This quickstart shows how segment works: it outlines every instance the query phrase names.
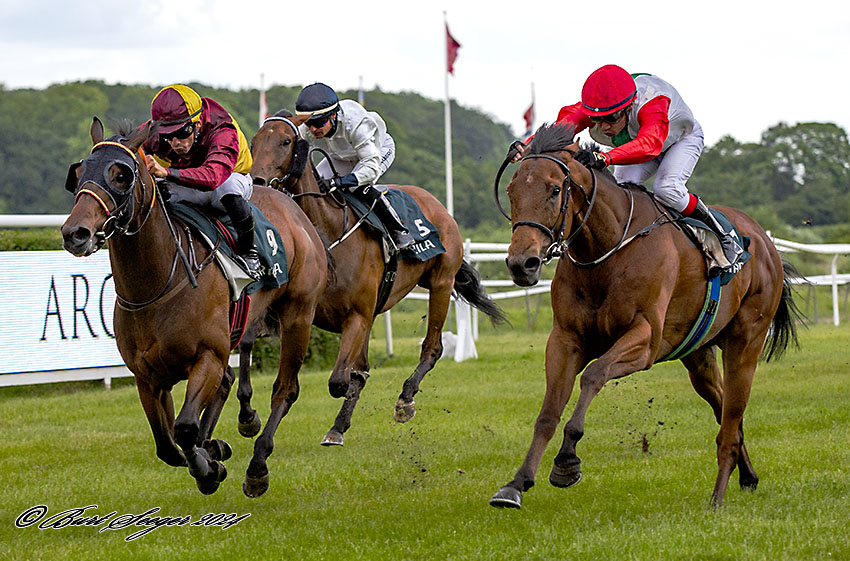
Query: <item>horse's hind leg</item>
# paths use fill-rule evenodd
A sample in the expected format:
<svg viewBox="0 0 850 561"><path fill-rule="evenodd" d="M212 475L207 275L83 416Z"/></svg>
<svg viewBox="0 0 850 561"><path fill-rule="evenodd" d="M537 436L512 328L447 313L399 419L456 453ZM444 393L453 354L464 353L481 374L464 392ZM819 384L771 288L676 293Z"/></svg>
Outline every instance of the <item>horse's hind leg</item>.
<svg viewBox="0 0 850 561"><path fill-rule="evenodd" d="M402 391L395 406L394 419L398 422L404 423L412 419L416 412L415 408L414 395L420 391L419 387L422 380L427 373L432 370L443 351L442 338L442 330L447 316L451 298L454 276L443 275L439 280L431 280L428 309L427 332L422 344L419 363L413 373L404 382Z"/></svg>
<svg viewBox="0 0 850 561"><path fill-rule="evenodd" d="M197 444L206 449L212 459L222 461L229 459L232 454L232 449L226 441L218 439L212 439L212 434L218 422L222 410L231 390L235 375L231 367L227 365L220 385L213 399L204 410L201 418L199 436Z"/></svg>
<svg viewBox="0 0 850 561"><path fill-rule="evenodd" d="M261 426L261 420L255 409L251 408L251 400L253 393L250 375L252 351L256 341L260 327L260 319L247 328L239 344L240 357L239 362L239 381L237 391L237 395L240 405L240 410L238 416L238 430L242 436L250 438L259 433Z"/></svg>
<svg viewBox="0 0 850 561"><path fill-rule="evenodd" d="M170 391L162 388L155 388L137 377L136 384L138 393L155 441L157 457L170 466L180 467L186 465L186 460L183 453L174 441L173 434L174 412Z"/></svg>
<svg viewBox="0 0 850 561"><path fill-rule="evenodd" d="M722 417L723 383L720 370L716 358L716 346L699 348L681 360L688 370L691 382L697 394L705 400L712 408L716 421L720 425ZM739 471L739 483L741 487L755 490L758 484L758 477L751 463L744 441L742 423L739 427L739 435L741 444L737 462L737 467Z"/></svg>
<svg viewBox="0 0 850 561"><path fill-rule="evenodd" d="M223 464L211 458L207 450L197 445L200 435L200 412L212 402L222 383L226 361L221 360L210 350L201 354L200 358L189 373L184 403L174 423L175 440L184 453L190 474L195 478L200 491L205 494L210 494L216 491L219 485L226 477L226 470Z"/></svg>
<svg viewBox="0 0 850 561"><path fill-rule="evenodd" d="M243 485L243 493L249 497L258 497L265 493L269 486L269 473L267 465L267 459L273 451L275 433L280 423L298 397L300 389L298 378L298 373L307 351L314 308L305 301L302 306L290 305L281 315L281 344L279 372L273 386L270 415L261 434L254 442L254 453L248 467Z"/></svg>
<svg viewBox="0 0 850 561"><path fill-rule="evenodd" d="M332 427L326 434L321 442L322 446L344 445L344 433L349 429L353 412L369 376L368 348L369 338L368 333L366 339L357 359L352 368L348 392L346 393L344 401Z"/></svg>

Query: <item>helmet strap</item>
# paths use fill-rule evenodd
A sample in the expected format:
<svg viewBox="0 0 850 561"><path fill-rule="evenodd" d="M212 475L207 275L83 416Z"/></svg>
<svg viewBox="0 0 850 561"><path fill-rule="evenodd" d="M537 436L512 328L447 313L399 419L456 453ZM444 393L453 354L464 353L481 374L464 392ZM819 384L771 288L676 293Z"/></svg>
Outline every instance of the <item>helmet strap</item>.
<svg viewBox="0 0 850 561"><path fill-rule="evenodd" d="M335 111L331 114L330 119L332 125L329 131L325 136L329 138L333 136L337 129L338 121L338 111Z"/></svg>

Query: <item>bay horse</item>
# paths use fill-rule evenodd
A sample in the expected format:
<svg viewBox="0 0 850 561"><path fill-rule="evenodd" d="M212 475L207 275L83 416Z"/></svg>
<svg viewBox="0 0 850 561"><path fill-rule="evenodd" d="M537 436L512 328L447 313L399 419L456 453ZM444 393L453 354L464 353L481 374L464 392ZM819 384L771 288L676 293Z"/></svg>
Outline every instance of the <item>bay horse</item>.
<svg viewBox="0 0 850 561"><path fill-rule="evenodd" d="M322 441L323 445L342 445L357 401L369 375L368 344L374 319L379 313L389 310L417 285L429 291L427 330L422 344L419 362L413 373L405 381L394 410L394 420L407 423L415 414L414 394L418 393L421 380L434 366L443 351L441 332L447 316L452 292L490 317L494 323L506 321L503 312L484 292L477 273L463 258L463 244L457 224L445 208L432 194L416 186L389 186L406 192L415 200L425 216L437 229L446 251L424 262L399 258L393 289L380 309L376 309L379 289L384 272L381 240L362 228L348 229L355 220L335 197L320 190L312 163L307 153L309 145L298 133L298 126L308 119L308 115L283 117L279 114L266 120L252 139L253 164L251 172L255 186L269 185L289 192L327 241L339 240L329 245L334 274L317 307L315 326L341 334L340 349L329 380L329 393L336 398L345 398L335 422ZM240 389L243 382L243 371L240 367Z"/></svg>
<svg viewBox="0 0 850 561"><path fill-rule="evenodd" d="M577 484L582 474L575 446L585 433L585 417L590 404L605 383L651 367L677 349L701 315L707 287L706 267L702 254L678 228L669 213L640 185L618 185L609 172L591 172L574 159L579 149L572 126L543 126L538 130L507 187L513 231L506 263L514 282L522 287L538 283L543 263L560 256L550 290L554 319L545 354L546 389L529 451L513 479L489 499L492 506L520 508L523 493L533 486L538 466L572 393L576 377L581 371L579 396L572 415L564 426L564 437L549 478L551 485L564 488ZM709 503L715 508L721 506L731 474L737 465L741 488L756 489L758 479L743 441L742 419L747 404L755 369L768 341L765 358L780 357L791 340L797 344L795 321L800 317L792 298L790 277L797 274L793 267L783 262L769 237L754 220L736 209L720 207L743 236L749 236L752 257L723 289L715 319L702 343L681 359L697 394L710 404L720 428L717 440L718 473ZM717 348L722 350L723 376L715 358ZM498 176L494 188L498 204Z"/></svg>
<svg viewBox="0 0 850 561"><path fill-rule="evenodd" d="M139 397L153 434L157 456L170 466L187 466L202 494L214 493L227 475L223 462L232 452L224 441L209 439L235 377L228 363L230 351L229 286L224 276L211 264L212 256L205 246L186 235L177 242L162 197L147 170L140 147L150 134L150 123L122 138L119 134L105 142L102 122L95 116L91 129L92 155L70 171L68 189L75 191L75 204L62 229L65 250L77 256L89 256L109 239L109 255L117 297L114 313L114 330L120 355L134 375ZM280 365L271 396L271 412L263 434L254 442L254 451L242 489L249 498L263 494L269 486L267 459L272 451L275 431L299 394L298 373L307 349L315 307L327 277L326 253L317 232L298 206L288 197L272 189L256 187L251 198L275 226L282 239L287 259L288 281L276 290L264 288L252 294L248 322L252 322L266 310L273 309L280 321L281 343ZM187 380L184 404L175 420L171 390L180 380ZM182 247L183 254L194 254L199 265L185 269L177 266Z"/></svg>

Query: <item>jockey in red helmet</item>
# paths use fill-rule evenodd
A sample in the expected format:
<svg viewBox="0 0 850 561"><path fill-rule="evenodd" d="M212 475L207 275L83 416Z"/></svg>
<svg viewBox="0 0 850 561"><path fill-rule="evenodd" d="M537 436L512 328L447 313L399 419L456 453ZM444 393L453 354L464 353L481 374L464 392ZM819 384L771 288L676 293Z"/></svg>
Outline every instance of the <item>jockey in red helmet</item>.
<svg viewBox="0 0 850 561"><path fill-rule="evenodd" d="M167 190L171 201L213 206L229 215L237 232L236 251L246 271L254 278L259 278L259 257L254 245L254 224L252 211L246 201L252 196L253 186L249 173L252 163L249 145L235 120L221 105L209 98L203 98L189 86L174 84L161 89L152 100L151 114L154 131L144 145L148 167L152 175L169 183Z"/></svg>
<svg viewBox="0 0 850 561"><path fill-rule="evenodd" d="M670 208L704 222L718 235L728 264L722 269L731 271L744 251L731 231L725 231L700 198L689 193L686 185L704 147L703 131L687 105L672 85L656 76L648 74L631 74L617 65L606 65L594 71L585 81L579 103L562 107L555 124L572 124L577 133L587 128L595 142L614 148L606 152L580 152L579 162L587 167L598 169L615 164L614 176L618 182L642 183L654 175L653 191L657 199ZM517 161L522 154L517 153L512 160ZM709 271L711 277L719 271Z"/></svg>

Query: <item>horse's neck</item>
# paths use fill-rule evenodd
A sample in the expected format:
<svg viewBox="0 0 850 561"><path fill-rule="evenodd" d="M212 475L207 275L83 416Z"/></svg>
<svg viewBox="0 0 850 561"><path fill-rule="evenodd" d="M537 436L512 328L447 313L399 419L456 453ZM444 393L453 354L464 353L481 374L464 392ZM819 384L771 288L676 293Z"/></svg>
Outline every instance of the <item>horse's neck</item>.
<svg viewBox="0 0 850 561"><path fill-rule="evenodd" d="M320 191L311 169L297 183L294 191L298 196L296 201L313 224L320 228L330 235L341 235L344 229L345 211L341 208L331 199L331 195L319 195Z"/></svg>
<svg viewBox="0 0 850 561"><path fill-rule="evenodd" d="M622 239L624 230L628 227L632 210L630 192L605 177L597 177L595 199L592 209L588 209L593 193L592 189L585 188L588 198L578 189L572 189L573 200L569 204L578 210L574 216L572 228L576 230L587 215L587 223L570 246L580 258L595 259L611 249ZM631 221L634 225L634 216Z"/></svg>
<svg viewBox="0 0 850 561"><path fill-rule="evenodd" d="M134 235L117 235L109 239L109 253L116 290L121 295L132 300L142 300L152 296L155 291L167 281L170 275L172 259L176 250L164 213L159 205L154 205L146 219L143 211L141 216L137 215L137 219L144 220L140 230ZM129 231L135 231L140 225L133 220ZM147 201L141 208L146 208L152 201Z"/></svg>

